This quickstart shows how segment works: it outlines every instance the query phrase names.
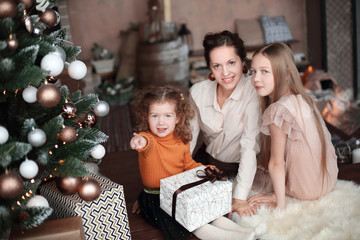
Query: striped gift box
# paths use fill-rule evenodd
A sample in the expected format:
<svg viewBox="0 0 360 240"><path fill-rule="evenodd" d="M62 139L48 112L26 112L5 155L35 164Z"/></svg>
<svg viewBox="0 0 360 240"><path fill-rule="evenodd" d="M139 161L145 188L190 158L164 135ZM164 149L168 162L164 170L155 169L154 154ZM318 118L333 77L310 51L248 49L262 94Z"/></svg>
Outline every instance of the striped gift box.
<svg viewBox="0 0 360 240"><path fill-rule="evenodd" d="M113 240L117 239L126 240L131 239L130 229L127 212L123 186L115 183L104 177L93 174L89 175L98 181L101 187L102 192L96 200L88 202L81 199L77 193L70 195L64 195L57 189L55 181L53 181L40 187L40 194L48 200L50 206L54 211L50 218L51 219L59 219L77 216L81 216L84 228L85 235L88 240L92 239L96 240L101 239Z"/></svg>

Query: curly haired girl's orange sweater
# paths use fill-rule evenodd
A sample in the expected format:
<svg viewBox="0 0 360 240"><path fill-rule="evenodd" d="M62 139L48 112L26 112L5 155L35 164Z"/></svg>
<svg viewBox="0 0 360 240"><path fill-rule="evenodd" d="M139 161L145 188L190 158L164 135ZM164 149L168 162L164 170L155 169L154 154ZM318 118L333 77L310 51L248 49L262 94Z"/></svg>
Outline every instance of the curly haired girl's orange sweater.
<svg viewBox="0 0 360 240"><path fill-rule="evenodd" d="M190 145L184 143L172 133L165 137L159 137L150 132L142 132L139 134L147 139L147 145L143 149L139 150L139 165L142 181L145 187L152 188L160 188L160 179L162 179L191 169L203 165L193 160L190 153Z"/></svg>

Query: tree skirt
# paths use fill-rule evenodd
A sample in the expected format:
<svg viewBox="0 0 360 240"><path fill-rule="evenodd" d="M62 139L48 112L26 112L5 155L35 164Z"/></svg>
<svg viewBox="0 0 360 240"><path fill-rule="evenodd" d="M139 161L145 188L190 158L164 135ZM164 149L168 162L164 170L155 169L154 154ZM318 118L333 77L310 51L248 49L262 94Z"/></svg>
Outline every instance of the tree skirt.
<svg viewBox="0 0 360 240"><path fill-rule="evenodd" d="M308 240L340 240L355 240L360 239L360 186L350 181L338 180L334 190L322 198L314 201L303 201L291 198L286 199L287 205L286 209L282 211L276 210L271 211L263 207L259 209L257 214L249 217L244 217L240 220L239 224L245 227L255 227L262 223L267 223L267 232L258 239L265 240L300 240L304 239Z"/></svg>

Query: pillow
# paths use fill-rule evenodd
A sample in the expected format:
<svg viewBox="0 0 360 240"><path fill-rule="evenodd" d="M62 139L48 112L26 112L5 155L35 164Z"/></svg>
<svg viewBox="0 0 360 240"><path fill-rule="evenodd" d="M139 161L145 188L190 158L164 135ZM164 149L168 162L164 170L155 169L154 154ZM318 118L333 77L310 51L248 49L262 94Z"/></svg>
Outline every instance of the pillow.
<svg viewBox="0 0 360 240"><path fill-rule="evenodd" d="M280 41L283 42L292 41L293 39L292 35L286 22L284 16L270 17L265 16L261 16L260 18L261 24L263 31L265 40L265 44L267 44Z"/></svg>
<svg viewBox="0 0 360 240"><path fill-rule="evenodd" d="M255 46L258 47L264 45L264 40L263 33L259 19L236 19L235 22L236 31L244 42L244 45L247 47Z"/></svg>

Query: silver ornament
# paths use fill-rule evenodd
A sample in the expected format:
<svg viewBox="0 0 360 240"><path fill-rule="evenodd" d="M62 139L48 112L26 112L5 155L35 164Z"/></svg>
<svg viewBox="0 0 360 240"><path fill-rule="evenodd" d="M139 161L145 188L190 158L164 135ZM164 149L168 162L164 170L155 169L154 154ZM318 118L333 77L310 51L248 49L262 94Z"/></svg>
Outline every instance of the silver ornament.
<svg viewBox="0 0 360 240"><path fill-rule="evenodd" d="M108 103L105 101L99 101L96 103L95 104L93 108L96 115L100 117L106 116L109 112L110 108Z"/></svg>
<svg viewBox="0 0 360 240"><path fill-rule="evenodd" d="M39 169L38 166L35 161L31 160L30 160L26 158L25 161L24 161L20 164L19 171L22 177L27 178L25 179L30 179L34 178L37 174Z"/></svg>
<svg viewBox="0 0 360 240"><path fill-rule="evenodd" d="M29 86L25 88L22 94L22 96L25 101L29 103L33 103L36 102L37 98L36 96L37 92L37 88L36 88L32 86Z"/></svg>
<svg viewBox="0 0 360 240"><path fill-rule="evenodd" d="M60 56L63 61L65 62L66 58L66 54L63 48L59 46L54 46L55 49L56 50L50 53L53 54Z"/></svg>
<svg viewBox="0 0 360 240"><path fill-rule="evenodd" d="M33 129L28 135L28 142L34 147L39 147L43 145L46 141L46 135L44 131L40 129Z"/></svg>

